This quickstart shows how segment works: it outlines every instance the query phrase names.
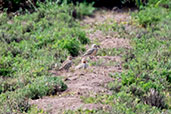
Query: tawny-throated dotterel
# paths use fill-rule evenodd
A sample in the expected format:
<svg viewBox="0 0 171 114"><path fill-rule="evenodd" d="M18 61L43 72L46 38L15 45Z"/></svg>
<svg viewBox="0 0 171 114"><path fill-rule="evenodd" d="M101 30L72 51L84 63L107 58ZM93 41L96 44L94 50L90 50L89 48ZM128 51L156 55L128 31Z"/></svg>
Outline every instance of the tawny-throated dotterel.
<svg viewBox="0 0 171 114"><path fill-rule="evenodd" d="M95 44L93 44L91 48L87 50L83 56L81 57L90 56L95 56L98 50L99 47L100 49L100 46L98 46Z"/></svg>
<svg viewBox="0 0 171 114"><path fill-rule="evenodd" d="M77 67L76 65L75 70L82 69L86 69L88 66L87 61L84 57L81 61L81 62Z"/></svg>
<svg viewBox="0 0 171 114"><path fill-rule="evenodd" d="M59 69L60 71L63 70L67 70L67 72L72 65L72 61L73 57L69 56L68 56L66 60L64 61L62 65Z"/></svg>

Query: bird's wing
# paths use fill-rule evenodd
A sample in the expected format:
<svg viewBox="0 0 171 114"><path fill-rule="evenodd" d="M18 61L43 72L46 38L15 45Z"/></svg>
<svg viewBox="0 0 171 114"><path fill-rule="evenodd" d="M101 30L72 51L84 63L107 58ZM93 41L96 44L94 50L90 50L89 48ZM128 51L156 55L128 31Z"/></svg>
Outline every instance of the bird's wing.
<svg viewBox="0 0 171 114"><path fill-rule="evenodd" d="M88 64L85 64L85 70L88 66Z"/></svg>
<svg viewBox="0 0 171 114"><path fill-rule="evenodd" d="M66 69L70 67L71 67L72 62L67 60L68 61L65 61L59 69L59 70Z"/></svg>
<svg viewBox="0 0 171 114"><path fill-rule="evenodd" d="M88 50L87 51L83 56L91 55L95 50L94 48Z"/></svg>
<svg viewBox="0 0 171 114"><path fill-rule="evenodd" d="M74 70L81 69L83 65L81 64L80 64L74 68L76 69Z"/></svg>
<svg viewBox="0 0 171 114"><path fill-rule="evenodd" d="M98 50L99 49L94 49L93 53L91 54L95 56Z"/></svg>

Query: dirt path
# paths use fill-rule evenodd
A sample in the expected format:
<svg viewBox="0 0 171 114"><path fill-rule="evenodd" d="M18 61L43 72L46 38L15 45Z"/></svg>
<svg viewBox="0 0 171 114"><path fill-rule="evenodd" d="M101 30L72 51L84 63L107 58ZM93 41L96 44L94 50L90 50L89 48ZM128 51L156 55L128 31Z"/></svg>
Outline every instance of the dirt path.
<svg viewBox="0 0 171 114"><path fill-rule="evenodd" d="M64 72L59 75L63 76L68 87L68 89L64 92L59 95L53 96L48 96L41 99L33 100L29 102L32 104L38 105L37 106L50 114L60 114L66 110L74 110L83 109L81 110L90 109L88 110L105 108L109 107L99 103L97 104L87 104L83 102L82 97L86 97L95 96L99 94L111 94L111 91L106 88L107 84L112 81L115 80L109 76L109 73L120 72L122 72L122 66L121 68L122 61L121 56L123 55L116 56L112 56L107 55L103 56L97 56L92 59L88 60L89 65L88 69L84 70L75 71L71 69L71 71L69 72ZM130 17L128 13L129 12L117 11L110 11L102 10L96 12L93 17L86 17L81 23L81 24L86 32L87 32L87 36L90 38L92 43L95 43L100 44L101 48L99 51L99 55L101 55L100 50L107 49L119 48L123 48L127 49L131 48L129 44L129 40L121 37L118 33L109 29L105 29L106 26L110 26L113 22L118 23L124 23L128 21L129 21ZM80 58L79 57L74 61L76 65L79 62Z"/></svg>

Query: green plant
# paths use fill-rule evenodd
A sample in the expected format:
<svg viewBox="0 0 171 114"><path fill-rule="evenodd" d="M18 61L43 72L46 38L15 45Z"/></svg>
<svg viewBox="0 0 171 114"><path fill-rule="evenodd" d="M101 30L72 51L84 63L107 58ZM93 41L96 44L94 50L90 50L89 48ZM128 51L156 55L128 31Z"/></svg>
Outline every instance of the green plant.
<svg viewBox="0 0 171 114"><path fill-rule="evenodd" d="M39 114L37 113L42 114L49 114L41 109L37 109L39 108L35 106L31 106L28 112L26 113L31 114Z"/></svg>
<svg viewBox="0 0 171 114"><path fill-rule="evenodd" d="M97 55L102 56L107 56L105 55L110 56L114 56L122 54L126 53L125 52L125 48L108 48L110 49L102 48L104 49L100 49L97 54Z"/></svg>
<svg viewBox="0 0 171 114"><path fill-rule="evenodd" d="M34 82L29 84L23 88L12 92L7 92L0 95L0 103L1 107L0 108L0 112L12 113L27 112L29 110L30 106L28 103L28 99L30 98L32 99L36 99L46 95L53 95L59 92L66 90L67 86L63 83L59 77L39 77L41 78L37 78Z"/></svg>
<svg viewBox="0 0 171 114"><path fill-rule="evenodd" d="M55 2L50 1L43 3L37 3L38 8L37 8L36 12L24 12L23 16L18 14L14 16L10 16L5 12L0 14L0 38L0 77L0 113L23 113L28 111L30 107L27 104L29 98L34 99L44 96L48 95L52 95L65 90L67 87L60 79L56 77L52 77L48 70L52 69L52 65L56 63L60 64L68 55L76 56L82 51L85 44L89 43L89 40L86 36L85 32L81 29L79 25L72 16L71 13L74 9L73 4L67 4L63 3L60 5ZM8 94L16 96L14 98ZM7 100L8 96L11 98ZM15 2L19 3L18 1ZM19 13L20 11L16 12Z"/></svg>
<svg viewBox="0 0 171 114"><path fill-rule="evenodd" d="M78 40L79 40L81 44L86 44L90 43L90 41L87 37L85 32L81 31L77 30L79 31L74 31L77 35L78 33L77 37L78 35Z"/></svg>
<svg viewBox="0 0 171 114"><path fill-rule="evenodd" d="M1 57L0 66L0 76L7 77L9 77L10 76L12 72L12 68L10 64L11 62L10 61L11 57L5 58L6 57Z"/></svg>
<svg viewBox="0 0 171 114"><path fill-rule="evenodd" d="M142 26L146 27L150 25L156 24L158 22L162 19L161 15L162 12L162 15L165 14L165 10L161 8L151 8L147 7L143 10L142 10L137 14L136 15L137 19ZM158 13L159 11L160 13L160 14Z"/></svg>
<svg viewBox="0 0 171 114"><path fill-rule="evenodd" d="M148 93L146 97L145 95L144 101L148 104L152 106L155 106L162 109L165 108L166 108L165 99L164 101L164 96L163 96L157 91L153 89L151 89Z"/></svg>
<svg viewBox="0 0 171 114"><path fill-rule="evenodd" d="M23 95L16 92L8 92L4 93L0 95L0 105L1 105L0 109L0 113L12 113L17 114L21 112L25 112L29 109L30 105L28 103L28 99L24 96Z"/></svg>
<svg viewBox="0 0 171 114"><path fill-rule="evenodd" d="M116 99L114 104L112 107L112 112L117 113L142 113L142 109L144 113L150 113L155 114L166 113L170 112L170 105L168 102L171 96L166 93L170 92L170 78L168 74L170 71L170 65L168 65L170 62L170 57L168 52L170 49L170 33L168 29L170 29L170 16L171 18L170 12L168 8L166 9L159 6L151 7L155 5L150 5L147 7L145 7L138 12L132 15L138 19L139 24L144 26L139 26L132 30L136 30L135 34L130 34L127 36L131 39L133 48L130 50L128 50L124 56L125 63L123 64L125 71L121 73L112 73L109 75L115 79L115 81L109 84L109 89L113 90ZM138 33L144 34L137 37ZM145 26L146 32L144 29ZM119 87L118 89L117 84ZM122 34L125 35L127 34Z"/></svg>
<svg viewBox="0 0 171 114"><path fill-rule="evenodd" d="M74 37L73 39L65 38L65 39L58 41L57 44L54 45L57 46L61 48L61 49L65 49L69 51L69 52L72 56L76 56L80 53L79 52L80 49L78 39L77 41Z"/></svg>
<svg viewBox="0 0 171 114"><path fill-rule="evenodd" d="M93 3L89 3L89 4L85 2L82 3L77 3L76 7L75 8L74 12L73 12L73 16L77 18L83 18L83 16L89 15L88 16L92 15L93 12L96 9L93 7ZM75 14L74 14L75 13ZM74 16L75 15L75 16Z"/></svg>
<svg viewBox="0 0 171 114"><path fill-rule="evenodd" d="M41 78L37 78L33 83L29 84L20 91L24 95L28 98L35 99L39 98L46 95L52 95L58 93L56 92L60 92L66 90L67 86L57 77L48 77L50 78L44 77L39 77Z"/></svg>

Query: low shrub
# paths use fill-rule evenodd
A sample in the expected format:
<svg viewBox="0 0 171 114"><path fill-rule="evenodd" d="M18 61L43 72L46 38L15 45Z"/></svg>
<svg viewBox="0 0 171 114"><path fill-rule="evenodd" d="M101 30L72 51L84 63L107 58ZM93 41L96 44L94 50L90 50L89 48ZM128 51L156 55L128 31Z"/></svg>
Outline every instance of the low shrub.
<svg viewBox="0 0 171 114"><path fill-rule="evenodd" d="M1 0L1 4L0 5L1 9L0 10L7 8L8 8L8 11L14 11L19 10L19 8L25 9L29 9L34 8L34 6L37 4L35 3L39 0L9 0L11 1L7 0Z"/></svg>
<svg viewBox="0 0 171 114"><path fill-rule="evenodd" d="M29 109L30 105L28 103L28 99L23 95L17 92L7 92L0 95L0 107L1 105L0 109L0 113L3 113L1 114L6 113L6 114L8 113L19 114L17 113L25 112Z"/></svg>
<svg viewBox="0 0 171 114"><path fill-rule="evenodd" d="M28 98L35 99L41 98L43 96L49 95L53 95L57 93L57 92L61 92L67 89L67 86L61 81L62 80L58 78L60 77L39 77L41 78L37 78L33 83L29 84L22 89L21 88L20 93L24 93L22 94L24 95Z"/></svg>
<svg viewBox="0 0 171 114"><path fill-rule="evenodd" d="M54 45L54 49L56 47L61 47L59 48L68 50L69 53L73 56L77 56L79 53L80 48L79 44L81 43L77 42L79 41L74 38L73 39L69 38L65 38L65 39L58 41L57 44Z"/></svg>
<svg viewBox="0 0 171 114"><path fill-rule="evenodd" d="M137 14L136 15L138 22L144 27L145 27L157 24L157 22L158 22L162 19L161 15L162 12L163 14L162 15L165 14L165 10L161 8L151 8L147 7L143 10L142 10ZM159 11L160 13L160 14L158 13Z"/></svg>
<svg viewBox="0 0 171 114"><path fill-rule="evenodd" d="M112 112L121 113L132 113L130 114L142 113L142 109L144 113L150 113L154 114L158 113L170 113L170 109L171 105L167 102L170 101L170 95L167 93L170 93L170 77L168 73L170 73L170 53L168 52L170 49L170 33L169 31L171 23L170 22L170 18L171 16L169 8L164 8L159 5L155 6L158 3L152 3L148 7L144 7L138 12L134 13L135 20L138 22L136 28L132 30L133 32L128 35L132 41L133 47L130 51L129 49L124 56L125 63L121 64L125 69L125 71L121 73L112 73L109 75L115 79L115 81L109 84L109 88L115 93L112 95L117 95L114 105L112 107ZM143 35L138 36L139 32Z"/></svg>
<svg viewBox="0 0 171 114"><path fill-rule="evenodd" d="M89 4L85 2L81 3L77 3L76 8L75 6L75 10L73 10L73 14L72 12L73 17L78 18L83 18L84 16L88 16L92 15L93 11L94 13L95 8L93 7L93 3L89 3Z"/></svg>
<svg viewBox="0 0 171 114"><path fill-rule="evenodd" d="M166 106L164 96L163 96L157 91L153 89L150 89L150 90L147 95L146 97L145 95L144 102L147 104L153 106L155 106L162 109L165 108L166 108Z"/></svg>
<svg viewBox="0 0 171 114"><path fill-rule="evenodd" d="M81 30L79 25L72 16L71 14L74 9L73 4L64 4L59 5L55 2L50 1L45 3L37 3L38 8L37 8L36 12L26 12L22 15L8 16L11 15L4 12L0 14L0 46L0 109L0 113L12 113L16 114L28 111L30 106L28 104L28 99L35 99L40 98L47 95L53 95L59 92L65 91L67 87L58 77L52 77L48 70L52 69L52 65L56 63L60 65L61 61L62 63L68 55L77 56L83 49L84 45L90 42L86 35L84 31ZM81 14L82 16L85 14ZM14 95L15 97L11 96Z"/></svg>
<svg viewBox="0 0 171 114"><path fill-rule="evenodd" d="M16 79L8 78L10 79L6 78L8 79L3 78L5 79L1 78L0 81L0 94L3 93L5 93L7 91L13 91L17 88L19 87L18 82Z"/></svg>
<svg viewBox="0 0 171 114"><path fill-rule="evenodd" d="M59 92L61 92L67 89L67 86L63 83L59 77L39 77L41 78L37 78L34 82L29 84L23 88L12 92L7 92L0 95L0 112L3 113L12 113L17 114L23 112L27 112L29 110L30 106L28 103L29 98L31 99L35 99L40 98L47 95L53 95Z"/></svg>
<svg viewBox="0 0 171 114"><path fill-rule="evenodd" d="M11 62L10 61L11 57L5 58L6 57L1 57L0 60L0 76L5 77L10 77L10 76L12 72L12 68L10 64ZM10 60L7 60L8 59Z"/></svg>

